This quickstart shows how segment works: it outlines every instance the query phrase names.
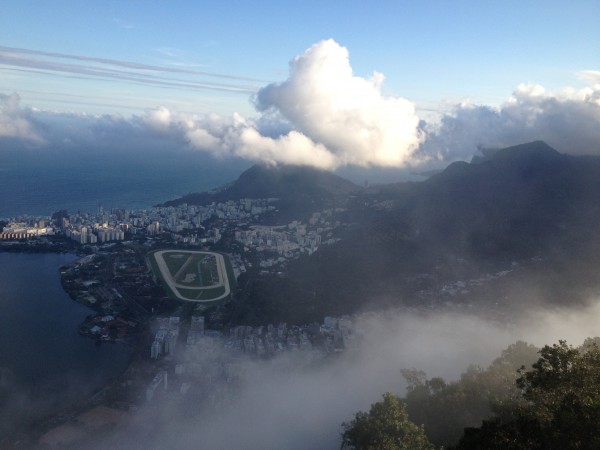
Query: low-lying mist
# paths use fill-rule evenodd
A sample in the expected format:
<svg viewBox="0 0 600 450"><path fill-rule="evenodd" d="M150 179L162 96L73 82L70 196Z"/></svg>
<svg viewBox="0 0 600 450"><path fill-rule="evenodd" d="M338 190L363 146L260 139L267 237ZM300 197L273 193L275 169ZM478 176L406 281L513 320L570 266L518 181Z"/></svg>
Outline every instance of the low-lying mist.
<svg viewBox="0 0 600 450"><path fill-rule="evenodd" d="M572 345L580 345L585 338L599 335L600 301L578 309L537 309L521 314L517 322L508 326L469 315L449 313L418 314L393 311L365 314L353 318L353 330L359 337L356 348L318 360L303 351L284 353L270 360L238 360L238 379L235 390L224 396L225 400L184 406L180 400L155 398L137 411L130 423L118 427L109 437L103 436L94 448L110 448L279 449L338 449L340 444L341 423L352 419L356 411L366 410L388 390L403 397L406 385L400 371L404 368L414 368L425 371L429 377L440 376L448 380L457 379L472 363L486 368L506 347L520 339L540 347L564 339ZM176 374L168 379L177 383Z"/></svg>

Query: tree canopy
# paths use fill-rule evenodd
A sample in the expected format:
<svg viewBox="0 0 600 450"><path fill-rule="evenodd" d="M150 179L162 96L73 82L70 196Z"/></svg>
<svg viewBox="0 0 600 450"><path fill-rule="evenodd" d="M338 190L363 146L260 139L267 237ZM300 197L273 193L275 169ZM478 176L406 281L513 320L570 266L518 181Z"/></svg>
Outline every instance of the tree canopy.
<svg viewBox="0 0 600 450"><path fill-rule="evenodd" d="M467 429L457 448L462 449L566 449L600 449L600 350L594 340L587 340L581 348L575 349L563 341L553 345L543 347L540 351L540 357L531 370L520 369L516 385L521 390L524 401L514 412L514 417L507 420L500 417L484 422L480 428Z"/></svg>
<svg viewBox="0 0 600 450"><path fill-rule="evenodd" d="M517 370L524 365L530 367L537 357L538 348L524 342L519 341L505 349L500 356L486 369L471 365L457 381L448 383L441 378L435 377L428 380L424 372L413 369L403 370L402 374L408 383L406 397L407 409L410 418L416 423L423 424L428 437L433 444L440 446L449 446L457 443L466 427L475 427L494 414L504 416L510 413L518 402L522 401L520 392L515 383L518 375Z"/></svg>
<svg viewBox="0 0 600 450"><path fill-rule="evenodd" d="M342 449L371 450L433 450L433 446L428 442L423 429L409 420L405 404L395 395L388 392L383 395L383 401L374 403L368 412L359 412L351 422L343 424L342 443Z"/></svg>
<svg viewBox="0 0 600 450"><path fill-rule="evenodd" d="M405 401L387 392L382 402L375 403L368 413L360 412L352 422L343 424L342 448L367 449L432 449L433 445L460 450L500 449L505 450L537 449L541 450L600 449L600 338L588 338L580 348L574 348L563 341L539 350L523 341L511 345L486 370L472 365L457 381L449 383L440 378L427 379L425 372L414 369L402 371L408 385Z"/></svg>

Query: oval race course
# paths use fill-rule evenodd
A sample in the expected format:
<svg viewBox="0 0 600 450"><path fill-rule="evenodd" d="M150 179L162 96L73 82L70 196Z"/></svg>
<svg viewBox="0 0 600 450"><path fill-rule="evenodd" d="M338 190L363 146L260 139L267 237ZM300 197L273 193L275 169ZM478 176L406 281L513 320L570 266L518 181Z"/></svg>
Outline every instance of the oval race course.
<svg viewBox="0 0 600 450"><path fill-rule="evenodd" d="M162 250L154 253L153 255L159 270L159 274L165 282L175 297L180 300L203 303L217 301L227 297L231 293L229 280L225 264L224 256L218 253L210 252L183 250ZM218 282L207 286L194 286L187 284L183 284L177 280L187 268L191 261L200 255L211 256L215 258ZM165 257L181 255L181 258L186 258L185 262L179 267L175 274L171 272ZM214 291L221 287L225 288L223 293L219 292L216 297L198 298L206 294L210 295L210 291ZM202 275L199 270L191 273L197 275L202 281ZM181 290L190 294L190 296L182 295Z"/></svg>

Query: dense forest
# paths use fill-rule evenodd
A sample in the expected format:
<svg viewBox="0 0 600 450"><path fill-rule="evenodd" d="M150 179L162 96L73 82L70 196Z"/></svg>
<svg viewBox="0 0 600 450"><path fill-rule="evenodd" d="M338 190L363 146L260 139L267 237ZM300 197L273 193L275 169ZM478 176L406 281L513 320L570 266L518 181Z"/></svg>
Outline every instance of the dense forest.
<svg viewBox="0 0 600 450"><path fill-rule="evenodd" d="M404 399L389 392L367 412L358 412L353 421L342 424L342 449L423 449L448 448L457 450L506 449L600 449L598 426L600 419L600 338L588 338L580 348L574 348L563 341L538 349L521 341L510 346L487 368L469 367L457 381L448 383L441 378L427 379L426 374L414 369L403 371L408 387Z"/></svg>

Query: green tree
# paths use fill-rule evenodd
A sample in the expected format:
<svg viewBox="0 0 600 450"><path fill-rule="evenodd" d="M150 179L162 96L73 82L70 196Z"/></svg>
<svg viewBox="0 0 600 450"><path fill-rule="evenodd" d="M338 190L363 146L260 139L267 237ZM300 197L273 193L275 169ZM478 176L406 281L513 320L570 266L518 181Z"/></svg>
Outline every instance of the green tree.
<svg viewBox="0 0 600 450"><path fill-rule="evenodd" d="M563 340L551 347L546 345L540 352L540 357L531 371L522 371L521 376L517 381L517 386L523 390L523 396L529 403L529 413L540 422L541 427L552 442L555 448L600 448L600 350L596 343L587 341L581 349L574 349Z"/></svg>
<svg viewBox="0 0 600 450"><path fill-rule="evenodd" d="M517 370L524 365L531 367L537 358L537 348L521 340L510 346L486 369L471 365L458 381L447 383L441 378L432 378L428 380L424 372L413 369L402 370L402 374L407 382L406 404L410 419L416 423L423 424L428 438L433 444L446 446L456 444L463 434L465 427L476 427L484 420L496 414L502 417L511 417L516 404L523 401L521 394L515 383L518 375Z"/></svg>
<svg viewBox="0 0 600 450"><path fill-rule="evenodd" d="M384 394L383 401L373 404L368 412L359 412L351 422L343 424L342 443L342 449L371 450L429 450L434 448L427 439L423 429L409 420L405 404L396 396L389 392Z"/></svg>
<svg viewBox="0 0 600 450"><path fill-rule="evenodd" d="M530 370L520 369L516 384L522 393L523 400L513 412L513 418L509 419L500 417L484 422L480 428L467 429L457 448L462 449L595 449L600 448L600 349L593 340L587 340L580 349L573 348L564 341L542 348L539 353L540 357Z"/></svg>

